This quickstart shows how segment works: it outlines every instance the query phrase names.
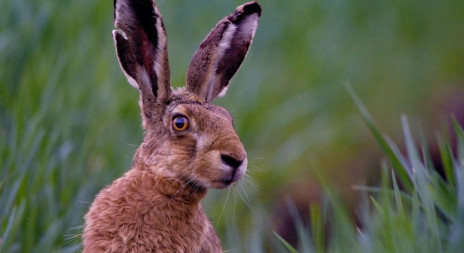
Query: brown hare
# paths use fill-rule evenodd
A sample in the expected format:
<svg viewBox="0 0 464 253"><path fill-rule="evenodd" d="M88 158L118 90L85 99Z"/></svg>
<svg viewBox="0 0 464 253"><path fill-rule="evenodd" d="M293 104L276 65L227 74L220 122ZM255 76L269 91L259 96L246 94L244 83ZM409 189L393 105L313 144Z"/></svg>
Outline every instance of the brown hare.
<svg viewBox="0 0 464 253"><path fill-rule="evenodd" d="M211 100L224 94L231 79L246 56L256 30L262 7L256 2L250 2L238 7L233 14L221 20L207 36L191 60L186 79L186 87L175 90L171 89L166 35L161 15L154 0L116 0L114 4L115 12L113 37L119 63L130 84L139 90L141 114L145 134L143 142L135 153L131 169L98 194L85 217L85 226L83 234L83 252L222 252L219 240L210 222L205 215L200 202L210 188L226 188L244 176L247 165L247 157L244 147L234 129L231 114L221 107L210 104Z"/></svg>

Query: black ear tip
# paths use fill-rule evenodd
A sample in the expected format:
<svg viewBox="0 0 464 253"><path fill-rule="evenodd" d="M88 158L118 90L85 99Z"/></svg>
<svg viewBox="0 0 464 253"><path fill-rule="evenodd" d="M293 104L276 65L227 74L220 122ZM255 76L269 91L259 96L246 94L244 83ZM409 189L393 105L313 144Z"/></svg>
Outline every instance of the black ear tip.
<svg viewBox="0 0 464 253"><path fill-rule="evenodd" d="M257 1L252 1L254 2L250 2L243 5L243 12L246 16L246 14L257 13L259 17L260 16L261 16L262 9L260 5Z"/></svg>
<svg viewBox="0 0 464 253"><path fill-rule="evenodd" d="M255 14L257 14L259 18L261 16L261 12L262 10L260 5L255 1L251 2L249 2L242 5L238 7L233 15L228 16L228 18L231 22L235 24L241 22L242 18Z"/></svg>

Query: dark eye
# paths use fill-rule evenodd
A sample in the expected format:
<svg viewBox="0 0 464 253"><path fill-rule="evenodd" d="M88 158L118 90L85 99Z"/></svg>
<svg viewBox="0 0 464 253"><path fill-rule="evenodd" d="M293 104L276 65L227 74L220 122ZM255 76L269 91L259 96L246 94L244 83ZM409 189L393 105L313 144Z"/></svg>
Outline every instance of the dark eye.
<svg viewBox="0 0 464 253"><path fill-rule="evenodd" d="M172 126L174 130L179 131L184 131L188 129L189 127L189 122L187 118L183 116L177 116L173 118L172 122Z"/></svg>

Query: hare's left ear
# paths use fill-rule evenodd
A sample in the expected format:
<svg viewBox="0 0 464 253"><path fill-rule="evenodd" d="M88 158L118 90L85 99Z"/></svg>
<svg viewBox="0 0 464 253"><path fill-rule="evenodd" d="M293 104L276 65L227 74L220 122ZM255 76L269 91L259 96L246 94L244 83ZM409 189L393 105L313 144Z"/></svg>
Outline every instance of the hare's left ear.
<svg viewBox="0 0 464 253"><path fill-rule="evenodd" d="M203 98L208 102L218 96L224 95L230 80L237 71L245 57L252 42L257 26L258 20L261 14L261 6L256 2L250 2L238 7L232 15L228 16L219 22L214 29L210 32L194 55L189 66L186 79L186 86L187 90L198 95Z"/></svg>
<svg viewBox="0 0 464 253"><path fill-rule="evenodd" d="M113 31L113 35L116 51L120 65L130 84L140 91L144 121L153 117L162 107L169 98L171 94L170 80L170 72L168 60L166 32L164 26L161 15L154 0L114 0L114 25L117 29Z"/></svg>

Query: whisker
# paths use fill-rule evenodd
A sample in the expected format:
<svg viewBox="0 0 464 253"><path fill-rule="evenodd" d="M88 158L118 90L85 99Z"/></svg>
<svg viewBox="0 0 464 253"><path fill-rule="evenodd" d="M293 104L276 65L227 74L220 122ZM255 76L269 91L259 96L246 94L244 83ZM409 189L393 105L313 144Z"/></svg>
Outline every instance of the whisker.
<svg viewBox="0 0 464 253"><path fill-rule="evenodd" d="M249 177L244 177L243 179L244 183L246 183L256 192L260 195L262 195L262 193L259 189L259 188L258 184L255 183L252 178L248 176Z"/></svg>
<svg viewBox="0 0 464 253"><path fill-rule="evenodd" d="M76 234L70 234L64 235L64 240L66 245L76 244L82 240L82 234L80 233Z"/></svg>
<svg viewBox="0 0 464 253"><path fill-rule="evenodd" d="M199 179L198 181L195 175L190 175L190 178L189 183L193 183L194 187L193 192L193 194L196 194L202 187L202 185L198 183Z"/></svg>
<svg viewBox="0 0 464 253"><path fill-rule="evenodd" d="M246 190L244 187L244 181L240 181L239 183L238 181L238 186L237 186L240 193L240 189L242 190L246 198L246 200L249 200L249 196L247 195Z"/></svg>
<svg viewBox="0 0 464 253"><path fill-rule="evenodd" d="M195 187L194 190L194 194L196 194L197 193L201 186L202 185L200 185L195 182L194 183Z"/></svg>
<svg viewBox="0 0 464 253"><path fill-rule="evenodd" d="M192 179L190 178L187 182L183 183L185 182L181 182L182 186L180 187L179 188L174 194L175 195L171 196L171 200L174 199L179 192L186 187L186 185L190 183L191 181L192 183Z"/></svg>
<svg viewBox="0 0 464 253"><path fill-rule="evenodd" d="M241 186L243 191L247 198L244 198L244 197L240 191L240 188L237 187L237 190L240 196L244 202L250 209L251 210L253 209L247 200L248 199L248 195L246 193L245 189L244 189L242 184L239 184L239 186Z"/></svg>
<svg viewBox="0 0 464 253"><path fill-rule="evenodd" d="M236 210L237 200L236 202L237 197L235 196L237 196L236 192L237 190L235 186L235 184L233 188L234 188L234 212L233 210L234 216L233 215L234 219L235 221L236 219Z"/></svg>
<svg viewBox="0 0 464 253"><path fill-rule="evenodd" d="M244 174L244 179L251 183L255 186L257 187L258 186L256 182L254 180L252 176L251 176L247 173Z"/></svg>
<svg viewBox="0 0 464 253"><path fill-rule="evenodd" d="M252 165L247 168L249 171L258 172L264 172L265 170L260 168L260 167L253 165Z"/></svg>
<svg viewBox="0 0 464 253"><path fill-rule="evenodd" d="M218 225L221 219L223 214L229 198L231 188L229 188L228 191L225 202L222 209L219 217L217 221L216 222L216 226Z"/></svg>
<svg viewBox="0 0 464 253"><path fill-rule="evenodd" d="M84 225L80 225L70 228L70 230L82 230L84 227Z"/></svg>
<svg viewBox="0 0 464 253"><path fill-rule="evenodd" d="M259 156L253 157L254 152L252 151L248 152L247 151L247 156L249 159L250 160L262 160L265 158L261 156Z"/></svg>
<svg viewBox="0 0 464 253"><path fill-rule="evenodd" d="M139 144L125 143L126 145L135 147L139 147L141 145Z"/></svg>

